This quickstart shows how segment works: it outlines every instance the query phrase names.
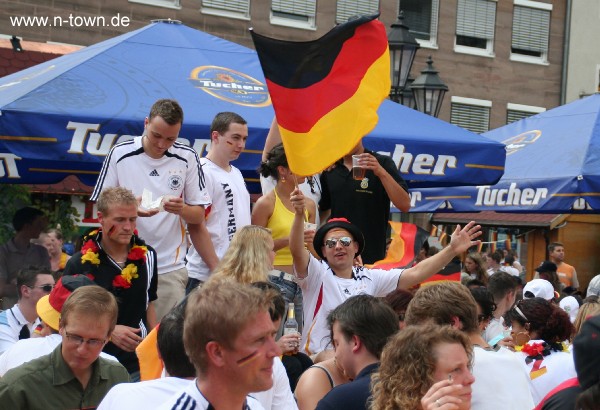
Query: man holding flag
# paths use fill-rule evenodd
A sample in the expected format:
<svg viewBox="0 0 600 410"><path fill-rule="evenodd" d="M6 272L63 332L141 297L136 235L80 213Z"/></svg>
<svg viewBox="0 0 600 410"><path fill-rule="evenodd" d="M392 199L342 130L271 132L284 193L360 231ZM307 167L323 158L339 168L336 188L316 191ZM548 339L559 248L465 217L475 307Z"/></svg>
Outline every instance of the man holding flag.
<svg viewBox="0 0 600 410"><path fill-rule="evenodd" d="M290 235L290 248L293 258L295 279L302 289L304 301L304 316L305 324L302 337L302 349L310 355L326 349L329 334L326 319L328 313L350 297L359 294L369 294L375 296L383 296L397 288L406 289L427 279L442 269L456 256L480 242L474 239L481 235L480 226L471 221L462 229L458 224L451 237L450 244L435 255L408 269L393 269L388 271L379 269L369 269L362 266L354 266L354 258L360 255L365 246L365 240L359 228L344 218L331 219L317 230L313 238L314 249L322 260L318 260L305 249L304 236L304 217L305 199L301 191L297 188L291 193L291 201L296 211Z"/></svg>

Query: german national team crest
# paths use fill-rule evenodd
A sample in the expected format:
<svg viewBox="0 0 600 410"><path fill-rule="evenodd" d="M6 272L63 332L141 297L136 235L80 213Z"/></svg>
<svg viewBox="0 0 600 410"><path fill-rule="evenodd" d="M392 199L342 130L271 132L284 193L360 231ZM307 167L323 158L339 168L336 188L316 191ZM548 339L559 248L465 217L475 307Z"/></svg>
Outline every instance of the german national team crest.
<svg viewBox="0 0 600 410"><path fill-rule="evenodd" d="M271 104L271 100L266 85L258 80L245 74L227 68L215 66L201 66L194 69L190 74L191 80L195 87L215 97L225 101L244 106L261 107L267 106Z"/></svg>

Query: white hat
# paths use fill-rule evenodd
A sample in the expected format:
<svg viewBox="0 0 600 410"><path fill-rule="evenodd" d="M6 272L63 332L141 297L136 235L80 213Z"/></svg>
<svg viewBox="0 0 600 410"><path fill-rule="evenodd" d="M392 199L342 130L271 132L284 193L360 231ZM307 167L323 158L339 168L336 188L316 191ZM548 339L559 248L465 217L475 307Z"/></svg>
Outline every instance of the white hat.
<svg viewBox="0 0 600 410"><path fill-rule="evenodd" d="M533 297L540 297L550 302L556 295L553 288L552 284L548 281L544 279L534 279L527 283L523 289L523 296L525 299L532 298L526 295L527 291L533 293Z"/></svg>
<svg viewBox="0 0 600 410"><path fill-rule="evenodd" d="M574 323L580 306L577 300L572 296L567 296L560 301L559 306L569 315L571 323Z"/></svg>

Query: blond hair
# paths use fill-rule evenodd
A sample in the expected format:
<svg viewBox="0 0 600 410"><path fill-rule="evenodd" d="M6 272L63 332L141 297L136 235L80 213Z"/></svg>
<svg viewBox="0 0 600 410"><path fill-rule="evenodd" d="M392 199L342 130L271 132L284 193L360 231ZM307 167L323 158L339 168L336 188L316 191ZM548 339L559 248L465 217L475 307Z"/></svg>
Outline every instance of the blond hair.
<svg viewBox="0 0 600 410"><path fill-rule="evenodd" d="M209 361L206 346L209 342L216 342L221 346L231 349L236 339L249 321L261 312L268 312L272 300L267 293L248 285L227 281L208 281L204 286L195 290L189 295L185 312L184 329L183 339L186 353L195 367L199 375L207 372Z"/></svg>
<svg viewBox="0 0 600 410"><path fill-rule="evenodd" d="M103 190L100 194L97 201L97 207L98 211L105 215L108 214L111 205L139 205L136 198L132 191L123 187L110 187Z"/></svg>
<svg viewBox="0 0 600 410"><path fill-rule="evenodd" d="M579 309L575 320L573 324L574 330L572 338L573 338L579 333L584 322L591 317L596 316L600 314L600 303L596 301L589 301L581 305Z"/></svg>
<svg viewBox="0 0 600 410"><path fill-rule="evenodd" d="M435 371L438 358L435 354L435 348L442 343L459 344L465 349L470 365L474 356L469 338L464 333L449 326L440 326L432 324L416 326L409 326L399 332L391 338L383 350L379 370L372 377L372 410L421 409L420 400L434 383L433 375Z"/></svg>
<svg viewBox="0 0 600 410"><path fill-rule="evenodd" d="M269 255L272 250L270 246L272 239L270 230L261 226L253 225L248 225L243 227L235 233L227 251L211 276L211 280L232 280L241 283L250 283L262 281L268 281L268 273L272 268Z"/></svg>

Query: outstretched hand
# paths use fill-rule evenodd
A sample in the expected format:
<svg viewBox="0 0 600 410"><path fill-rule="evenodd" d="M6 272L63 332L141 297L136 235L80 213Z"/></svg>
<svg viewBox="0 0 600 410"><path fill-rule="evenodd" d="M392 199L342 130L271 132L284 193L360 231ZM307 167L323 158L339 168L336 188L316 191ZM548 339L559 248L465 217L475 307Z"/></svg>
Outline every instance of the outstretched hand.
<svg viewBox="0 0 600 410"><path fill-rule="evenodd" d="M461 229L460 225L457 225L454 231L451 236L450 247L457 255L466 251L471 247L477 245L482 241L478 240L475 240L475 238L479 237L482 233L480 225L476 225L475 221L471 221Z"/></svg>

